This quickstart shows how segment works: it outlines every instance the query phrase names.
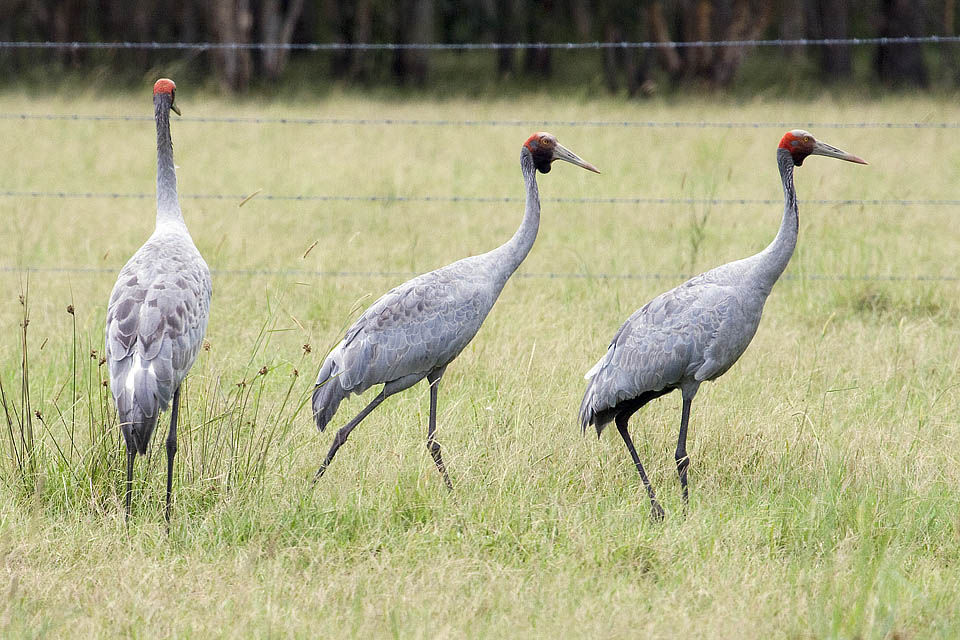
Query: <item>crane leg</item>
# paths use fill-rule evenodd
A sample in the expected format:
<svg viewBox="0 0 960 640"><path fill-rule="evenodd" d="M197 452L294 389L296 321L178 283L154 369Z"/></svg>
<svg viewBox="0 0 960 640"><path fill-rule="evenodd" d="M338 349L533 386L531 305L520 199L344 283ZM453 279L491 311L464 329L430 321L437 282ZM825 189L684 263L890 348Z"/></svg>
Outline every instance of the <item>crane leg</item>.
<svg viewBox="0 0 960 640"><path fill-rule="evenodd" d="M125 521L128 522L131 512L132 486L133 482L133 470L136 453L135 449L127 448L127 455L126 483L125 496Z"/></svg>
<svg viewBox="0 0 960 640"><path fill-rule="evenodd" d="M174 394L171 406L171 419L169 432L166 441L167 467L165 518L168 533L171 513L172 480L174 460L177 450L177 428L181 386L178 386Z"/></svg>
<svg viewBox="0 0 960 640"><path fill-rule="evenodd" d="M323 463L315 475L313 481L314 485L321 478L341 445L345 443L352 430L386 398L386 390L384 389L354 418L346 425L338 431Z"/></svg>
<svg viewBox="0 0 960 640"><path fill-rule="evenodd" d="M689 503L688 492L688 479L687 472L690 460L686 448L686 443L689 419L692 402L697 390L697 386L690 390L682 390L683 396L681 422L677 447L675 453L675 458L678 474L682 489L682 493L685 506Z"/></svg>
<svg viewBox="0 0 960 640"><path fill-rule="evenodd" d="M631 414L628 412L622 412L616 416L615 421L619 432L625 443L642 480L649 496L652 509L652 516L654 520L659 521L663 520L664 516L664 510L655 498L654 490L641 463L635 449L628 430L628 421Z"/></svg>
<svg viewBox="0 0 960 640"><path fill-rule="evenodd" d="M438 372L434 372L428 375L427 378L430 388L430 407L428 433L426 445L448 489L452 491L453 487L443 461L441 453L441 445L435 440L438 388L440 379L443 375L445 368Z"/></svg>

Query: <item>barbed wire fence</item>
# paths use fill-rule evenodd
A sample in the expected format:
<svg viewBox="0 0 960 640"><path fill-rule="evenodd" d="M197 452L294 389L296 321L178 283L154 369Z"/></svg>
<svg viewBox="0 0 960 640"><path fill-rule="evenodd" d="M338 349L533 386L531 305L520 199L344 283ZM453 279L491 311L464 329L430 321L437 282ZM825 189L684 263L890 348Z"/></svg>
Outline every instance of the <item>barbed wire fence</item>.
<svg viewBox="0 0 960 640"><path fill-rule="evenodd" d="M568 120L526 120L480 119L475 120L449 119L361 118L315 117L246 117L224 116L189 116L177 118L177 122L264 125L397 126L456 127L528 127L551 126L599 128L657 128L680 129L688 128L701 129L717 128L728 129L805 128L860 129L960 129L960 122L882 122L878 121L840 122L809 121L803 122L769 121L765 122L707 121L632 121ZM63 113L0 113L0 120L91 121L116 122L154 122L153 116L137 115L110 115Z"/></svg>
<svg viewBox="0 0 960 640"><path fill-rule="evenodd" d="M380 43L98 42L0 41L0 49L91 50L176 50L194 52L240 50L280 50L313 52L422 50L426 51L581 50L747 47L884 46L904 44L959 44L960 36L958 36L735 40L677 42L645 41L632 42L490 43ZM883 122L879 121L840 122L724 121L443 119L305 117L188 116L177 122L255 125L332 126L501 127L661 128L666 129L779 129L799 127L813 129L960 129L960 122L940 121ZM522 203L520 196L486 197L450 195L304 194L258 194L255 199L270 202L464 203ZM544 198L544 202L573 204L644 205L680 206L685 205L778 205L781 199L636 197L613 197ZM339 278L374 277L397 278L414 276L416 272L273 269L213 269L214 274L225 276L316 277ZM155 193L88 192L0 189L0 199L58 199L151 200ZM882 274L785 274L784 279L810 281L959 282L960 276L924 274L912 275ZM0 112L0 121L153 122L154 118L148 115ZM811 199L801 201L807 205L842 207L960 207L960 199L893 199ZM596 273L520 271L516 277L538 279L679 280L693 275L681 273ZM0 272L113 274L116 269L105 267L69 267L0 265ZM181 193L184 199L245 202L252 194Z"/></svg>
<svg viewBox="0 0 960 640"><path fill-rule="evenodd" d="M325 51L423 51L580 50L694 48L767 47L858 46L884 46L918 44L939 44L960 43L960 36L929 35L892 37L793 39L764 39L676 41L550 42L416 43L345 43L341 42L309 43L225 42L98 42L0 41L0 49L130 50L177 50L196 51L239 50L262 51L278 50L318 52Z"/></svg>
<svg viewBox="0 0 960 640"><path fill-rule="evenodd" d="M251 277L255 276L297 278L321 277L326 278L380 278L405 279L419 275L422 271L386 270L330 270L210 268L211 273L216 276ZM649 280L682 281L697 274L678 272L651 272L619 273L595 272L534 272L521 269L512 278L542 280ZM788 274L781 275L781 280L792 281L857 282L960 282L960 276L927 274L904 275L896 274ZM15 273L91 274L116 276L118 269L114 267L58 266L28 266L0 265L0 272Z"/></svg>
<svg viewBox="0 0 960 640"><path fill-rule="evenodd" d="M229 194L193 193L179 194L180 198L185 199L245 202L252 199L282 202L329 202L333 201L381 203L523 203L525 198L516 196L489 196L429 195L413 196L391 195L356 195L344 194L326 195L304 194L265 194L255 192L251 194ZM562 204L705 205L721 206L734 205L782 205L782 199L739 198L649 197L544 197L543 202ZM871 206L898 207L947 207L960 206L960 199L801 199L803 205L856 207ZM155 193L109 192L8 191L0 191L0 198L63 199L149 200L155 198Z"/></svg>

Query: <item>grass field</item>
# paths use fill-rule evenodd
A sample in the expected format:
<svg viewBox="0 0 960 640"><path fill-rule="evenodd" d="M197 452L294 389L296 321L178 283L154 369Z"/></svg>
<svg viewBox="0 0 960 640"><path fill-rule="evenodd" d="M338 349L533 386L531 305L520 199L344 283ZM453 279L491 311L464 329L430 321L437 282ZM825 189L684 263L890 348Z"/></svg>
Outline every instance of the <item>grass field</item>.
<svg viewBox="0 0 960 640"><path fill-rule="evenodd" d="M781 198L774 153L780 128L654 128L554 126L558 140L602 170L598 176L561 163L538 180L544 200L540 237L473 343L449 369L440 388L439 436L456 491L448 494L425 448L428 395L424 384L390 399L358 428L316 488L308 483L333 437L316 431L303 404L323 357L358 310L409 276L494 247L511 236L522 216L522 203L301 201L182 199L185 219L215 275L209 343L186 382L170 535L163 527L164 426L136 468L135 513L127 529L122 508L122 452L100 365L105 307L117 271L154 228L153 200L0 197L0 379L11 416L0 416L0 629L4 637L498 637L951 638L960 636L960 344L957 207L804 205L806 199L956 199L960 156L954 129L812 129L815 136L871 161L867 168L815 157L797 170L801 225L799 247L748 352L719 382L702 387L690 420L691 503L685 516L672 457L681 409L678 394L653 402L633 419L634 439L668 516L654 524L640 481L615 430L582 437L576 419L585 371L600 357L617 327L637 307L690 274L761 250L775 235L783 205L575 204L549 200L582 197ZM194 122L173 120L173 136L182 194L408 195L522 197L519 147L533 129L527 126L296 125ZM879 101L840 100L727 102L706 97L673 101L559 100L548 91L518 100L385 101L336 93L314 103L229 102L180 87L176 96L185 116L813 122L960 121L958 101L905 96ZM156 165L151 122L2 120L0 134L6 156L0 190L153 193ZM0 96L0 113L153 114L148 89L141 96ZM342 405L334 429L370 400L370 393ZM25 460L19 430L29 416L36 442ZM30 405L22 397L25 311Z"/></svg>

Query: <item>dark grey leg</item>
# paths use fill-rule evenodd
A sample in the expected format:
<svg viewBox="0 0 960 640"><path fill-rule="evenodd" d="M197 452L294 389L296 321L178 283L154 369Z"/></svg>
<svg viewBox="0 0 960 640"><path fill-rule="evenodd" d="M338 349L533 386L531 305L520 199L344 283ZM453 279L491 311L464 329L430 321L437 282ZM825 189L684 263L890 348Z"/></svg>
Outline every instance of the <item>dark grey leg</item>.
<svg viewBox="0 0 960 640"><path fill-rule="evenodd" d="M440 445L435 438L438 391L439 381L443 374L444 370L437 372L433 372L426 377L430 386L430 406L427 447L437 467L443 478L448 490L452 490L453 488L442 458Z"/></svg>
<svg viewBox="0 0 960 640"><path fill-rule="evenodd" d="M652 508L652 515L653 519L659 521L664 519L664 511L660 504L656 501L654 490L648 478L636 452L628 431L628 421L631 413L622 412L616 416L615 420L618 430L626 445L646 489L649 496Z"/></svg>
<svg viewBox="0 0 960 640"><path fill-rule="evenodd" d="M125 520L128 521L131 513L132 483L133 470L136 451L129 448L127 450L127 462L126 485L125 497L126 511Z"/></svg>
<svg viewBox="0 0 960 640"><path fill-rule="evenodd" d="M346 442L347 438L353 429L386 398L385 391L381 391L357 416L346 425L338 431L323 463L315 475L313 482L316 483L323 475L341 445Z"/></svg>
<svg viewBox="0 0 960 640"><path fill-rule="evenodd" d="M180 386L178 386L173 396L171 411L171 420L170 427L166 442L167 464L167 474L165 518L169 532L169 527L171 511L172 480L174 460L177 450L177 430L178 414L180 398Z"/></svg>
<svg viewBox="0 0 960 640"><path fill-rule="evenodd" d="M689 503L688 492L688 477L687 472L690 460L686 448L686 443L689 419L692 402L697 390L695 388L692 392L683 392L681 424L678 438L678 442L675 454L675 458L678 474L682 489L682 493L685 505Z"/></svg>

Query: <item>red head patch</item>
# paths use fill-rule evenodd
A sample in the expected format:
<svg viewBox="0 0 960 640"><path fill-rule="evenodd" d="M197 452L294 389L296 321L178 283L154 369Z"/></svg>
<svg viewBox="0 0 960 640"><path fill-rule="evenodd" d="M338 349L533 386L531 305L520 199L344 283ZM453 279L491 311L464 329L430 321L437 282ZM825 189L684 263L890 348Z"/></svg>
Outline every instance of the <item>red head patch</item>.
<svg viewBox="0 0 960 640"><path fill-rule="evenodd" d="M793 153L799 151L809 154L816 142L812 135L808 132L801 129L795 129L785 133L777 147L785 149Z"/></svg>
<svg viewBox="0 0 960 640"><path fill-rule="evenodd" d="M530 136L524 144L525 147L533 153L539 150L550 151L556 144L556 138L551 134L544 132L537 132Z"/></svg>
<svg viewBox="0 0 960 640"><path fill-rule="evenodd" d="M173 94L176 88L175 84L171 79L162 78L157 80L154 86L154 95L161 94Z"/></svg>
<svg viewBox="0 0 960 640"><path fill-rule="evenodd" d="M795 129L784 134L778 146L778 148L787 150L791 155L796 165L801 166L805 158L813 152L817 142L810 133L801 129Z"/></svg>
<svg viewBox="0 0 960 640"><path fill-rule="evenodd" d="M796 145L797 137L792 130L785 134L782 138L778 146L780 148L789 150L793 150Z"/></svg>

